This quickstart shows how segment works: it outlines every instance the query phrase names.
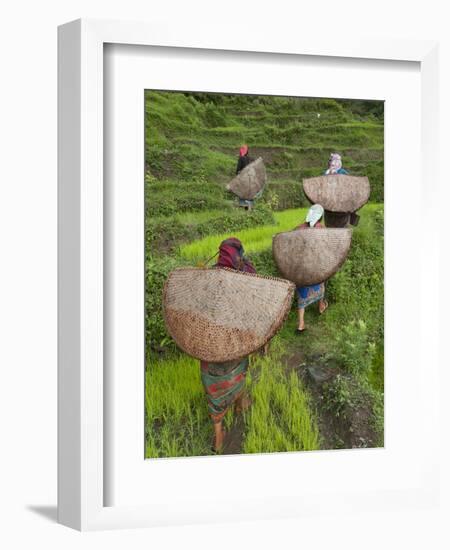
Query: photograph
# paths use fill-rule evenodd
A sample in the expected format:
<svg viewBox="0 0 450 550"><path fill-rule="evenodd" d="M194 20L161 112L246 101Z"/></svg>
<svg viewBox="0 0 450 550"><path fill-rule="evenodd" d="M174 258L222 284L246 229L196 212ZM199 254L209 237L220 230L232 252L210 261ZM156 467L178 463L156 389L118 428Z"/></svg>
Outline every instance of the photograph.
<svg viewBox="0 0 450 550"><path fill-rule="evenodd" d="M376 100L256 95L186 91L145 90L145 174L145 422L145 455L146 459L384 447L384 102Z"/></svg>

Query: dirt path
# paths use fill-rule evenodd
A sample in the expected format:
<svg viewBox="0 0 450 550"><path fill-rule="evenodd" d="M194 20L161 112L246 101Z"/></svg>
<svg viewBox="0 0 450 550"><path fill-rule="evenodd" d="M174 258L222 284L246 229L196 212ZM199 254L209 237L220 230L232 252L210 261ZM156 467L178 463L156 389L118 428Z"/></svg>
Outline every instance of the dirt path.
<svg viewBox="0 0 450 550"><path fill-rule="evenodd" d="M244 417L240 414L235 416L232 427L228 430L224 444L223 454L228 455L240 454L244 451L242 450L243 445L245 429Z"/></svg>

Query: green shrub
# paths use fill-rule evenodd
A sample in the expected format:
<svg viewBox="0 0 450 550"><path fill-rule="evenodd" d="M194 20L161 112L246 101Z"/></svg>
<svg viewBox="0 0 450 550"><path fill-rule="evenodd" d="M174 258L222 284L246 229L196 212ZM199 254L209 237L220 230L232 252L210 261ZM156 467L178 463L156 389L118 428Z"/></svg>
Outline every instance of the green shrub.
<svg viewBox="0 0 450 550"><path fill-rule="evenodd" d="M299 181L292 180L290 181L286 181L274 182L267 186L262 199L269 204L271 204L275 201L273 209L279 211L280 211L290 208L297 208L309 206L309 203L304 194L303 187Z"/></svg>
<svg viewBox="0 0 450 550"><path fill-rule="evenodd" d="M146 343L147 350L152 349L160 351L163 349L175 349L175 345L172 339L168 335L165 326L162 314L162 292L164 284L170 271L183 264L179 259L168 256L157 258L147 254L146 261L145 315Z"/></svg>
<svg viewBox="0 0 450 550"><path fill-rule="evenodd" d="M339 374L333 378L331 382L325 383L323 387L323 405L326 410L333 413L334 416L338 418L347 418L351 412L352 409L356 406L357 402L354 390L351 385L350 377Z"/></svg>
<svg viewBox="0 0 450 550"><path fill-rule="evenodd" d="M359 224L353 231L352 243L348 258L338 273L327 282L327 294L333 305L332 310L328 311L325 322L330 325L344 326L353 321L364 320L370 340L376 343L383 339L383 322L384 310L383 306L384 284L383 208L368 205L360 211L361 218Z"/></svg>
<svg viewBox="0 0 450 550"><path fill-rule="evenodd" d="M369 341L367 331L366 323L361 318L358 322L353 321L344 327L336 334L335 351L334 356L345 370L354 375L367 377L371 368L373 359L375 354L375 344Z"/></svg>
<svg viewBox="0 0 450 550"><path fill-rule="evenodd" d="M278 270L274 261L272 252L271 248L270 248L257 253L252 253L248 255L258 274L270 276L279 277Z"/></svg>
<svg viewBox="0 0 450 550"><path fill-rule="evenodd" d="M370 422L372 428L376 435L375 446L382 446L384 438L384 393L373 389L364 378L355 378L347 374L337 374L331 381L323 384L323 408L338 419L350 420L352 414L357 407L363 407L367 408L371 411Z"/></svg>

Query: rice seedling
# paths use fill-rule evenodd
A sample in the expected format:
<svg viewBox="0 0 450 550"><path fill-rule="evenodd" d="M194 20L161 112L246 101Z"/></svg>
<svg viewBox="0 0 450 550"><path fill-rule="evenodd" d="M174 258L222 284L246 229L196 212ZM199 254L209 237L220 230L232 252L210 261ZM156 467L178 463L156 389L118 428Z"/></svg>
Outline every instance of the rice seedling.
<svg viewBox="0 0 450 550"><path fill-rule="evenodd" d="M210 453L211 437L211 424L208 416L206 402L200 376L199 361L182 353L163 360L159 359L150 360L146 372L146 392L145 399L146 421L146 458L164 457L198 456Z"/></svg>
<svg viewBox="0 0 450 550"><path fill-rule="evenodd" d="M179 252L181 257L194 262L209 257L217 251L221 241L231 236L237 237L242 241L245 250L247 254L256 253L271 247L272 239L276 233L292 229L303 221L307 211L307 208L297 208L274 213L274 217L276 221L276 225L266 225L235 232L232 236L229 232L216 235L210 235L202 239L187 244L180 247Z"/></svg>
<svg viewBox="0 0 450 550"><path fill-rule="evenodd" d="M183 353L163 360L157 359L149 364L146 373L146 458L192 456L211 455L212 427L207 412L206 400L200 378L199 362ZM281 359L283 347L281 340L276 339L266 357L253 356L251 369L247 376L246 385L254 403L245 416L246 430L243 453L310 450L319 448L318 433L315 420L309 408L308 396L295 372L286 375ZM224 419L224 426L228 431L235 421L231 408Z"/></svg>
<svg viewBox="0 0 450 550"><path fill-rule="evenodd" d="M258 370L258 376L255 382L251 376L247 381L249 390L253 401L252 407L246 415L246 430L244 446L244 453L254 453L311 450L319 449L319 437L316 421L310 408L308 395L295 371L287 373L282 361L283 346L280 339L275 338L271 346L271 351L267 356L254 359L251 370Z"/></svg>

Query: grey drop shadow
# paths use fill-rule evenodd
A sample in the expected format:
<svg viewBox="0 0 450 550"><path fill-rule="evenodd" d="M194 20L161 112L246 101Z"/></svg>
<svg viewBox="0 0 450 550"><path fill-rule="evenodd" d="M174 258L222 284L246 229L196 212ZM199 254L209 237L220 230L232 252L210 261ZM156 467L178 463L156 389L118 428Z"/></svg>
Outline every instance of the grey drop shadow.
<svg viewBox="0 0 450 550"><path fill-rule="evenodd" d="M57 521L57 506L35 505L30 505L26 507L29 511L33 512L50 521L56 523Z"/></svg>

